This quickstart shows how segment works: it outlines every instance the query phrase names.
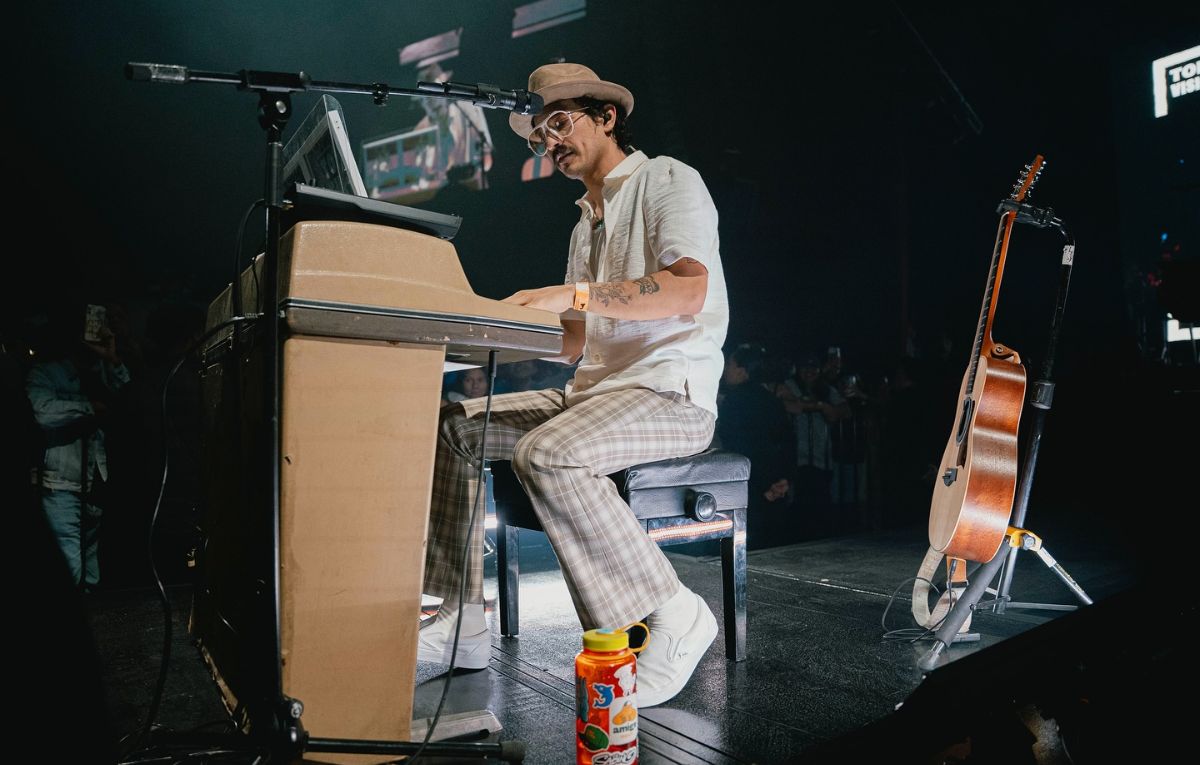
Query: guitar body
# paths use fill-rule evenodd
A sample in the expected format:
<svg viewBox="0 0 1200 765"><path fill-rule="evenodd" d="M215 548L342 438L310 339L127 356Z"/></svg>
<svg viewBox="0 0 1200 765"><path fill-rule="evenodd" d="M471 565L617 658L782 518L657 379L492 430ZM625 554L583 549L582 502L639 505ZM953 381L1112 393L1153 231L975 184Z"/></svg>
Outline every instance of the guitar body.
<svg viewBox="0 0 1200 765"><path fill-rule="evenodd" d="M967 389L971 373L965 374L958 401L974 401L970 411L960 411L943 456L933 492L929 523L930 547L947 556L985 563L994 557L1008 529L1018 475L1018 430L1026 390L1026 373L1015 353L1008 350L1009 358L997 358L993 353L980 357L972 391Z"/></svg>

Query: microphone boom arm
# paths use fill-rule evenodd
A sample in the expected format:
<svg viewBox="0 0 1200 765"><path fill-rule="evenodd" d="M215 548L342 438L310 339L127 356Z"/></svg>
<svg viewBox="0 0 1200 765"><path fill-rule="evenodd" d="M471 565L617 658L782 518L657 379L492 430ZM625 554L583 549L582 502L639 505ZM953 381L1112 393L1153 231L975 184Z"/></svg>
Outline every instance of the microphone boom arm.
<svg viewBox="0 0 1200 765"><path fill-rule="evenodd" d="M459 83L418 83L418 89L392 87L382 81L368 84L313 80L304 72L297 73L247 70L231 73L194 70L186 66L136 62L129 62L124 66L126 79L170 84L210 83L235 85L238 89L268 93L289 93L309 90L340 93L371 95L376 105L384 105L391 96L402 96L467 101L489 108L507 109L522 114L535 114L542 110L541 97L524 90L506 90L490 85L467 85Z"/></svg>

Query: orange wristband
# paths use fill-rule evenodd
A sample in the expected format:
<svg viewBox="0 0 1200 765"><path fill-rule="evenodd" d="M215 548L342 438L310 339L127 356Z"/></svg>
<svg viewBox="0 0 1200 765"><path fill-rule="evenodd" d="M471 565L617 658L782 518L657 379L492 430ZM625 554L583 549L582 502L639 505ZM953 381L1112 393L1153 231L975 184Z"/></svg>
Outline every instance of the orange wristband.
<svg viewBox="0 0 1200 765"><path fill-rule="evenodd" d="M577 282L575 285L574 299L572 309L582 312L587 312L590 296L590 284L587 282Z"/></svg>

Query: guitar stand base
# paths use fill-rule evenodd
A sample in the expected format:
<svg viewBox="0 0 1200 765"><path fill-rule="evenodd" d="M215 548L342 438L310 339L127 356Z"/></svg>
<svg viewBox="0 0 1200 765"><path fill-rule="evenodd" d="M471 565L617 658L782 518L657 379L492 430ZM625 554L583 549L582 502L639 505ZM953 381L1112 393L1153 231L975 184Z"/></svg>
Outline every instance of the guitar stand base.
<svg viewBox="0 0 1200 765"><path fill-rule="evenodd" d="M986 604L991 605L994 613L1003 614L1007 608L1018 608L1060 611L1075 611L1078 606L1041 603L1013 602L1009 599L1007 586L1011 573L1011 568L1016 564L1016 554L1022 550L1033 551L1048 569L1059 578L1083 605L1092 605L1093 601L1087 593L1049 552L1045 547L1042 539L1036 534L1028 530L1010 526L1008 530L1008 544L1012 548L1006 558L1004 565L1009 569L1001 577L1003 584L997 589L988 588L988 592L995 596L992 600L980 601L979 606Z"/></svg>
<svg viewBox="0 0 1200 765"><path fill-rule="evenodd" d="M1016 609L1059 611L1066 612L1078 610L1078 605L1008 601L998 597L981 601L977 606L977 610L990 607L993 613L1002 614L1009 608Z"/></svg>

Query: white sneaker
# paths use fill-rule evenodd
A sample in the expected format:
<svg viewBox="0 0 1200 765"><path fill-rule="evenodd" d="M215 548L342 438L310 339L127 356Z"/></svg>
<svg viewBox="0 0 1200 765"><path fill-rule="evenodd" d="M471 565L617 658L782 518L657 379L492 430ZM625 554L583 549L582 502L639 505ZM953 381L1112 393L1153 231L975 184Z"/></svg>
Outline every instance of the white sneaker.
<svg viewBox="0 0 1200 765"><path fill-rule="evenodd" d="M700 660L714 640L718 632L717 621L705 601L695 593L682 586L678 594L648 617L649 636L647 646L637 657L637 702L640 709L662 704L677 695L688 682Z"/></svg>
<svg viewBox="0 0 1200 765"><path fill-rule="evenodd" d="M417 660L436 664L449 665L453 646L455 623L455 619L437 616L428 620L419 630ZM459 638L457 655L454 662L455 668L472 669L482 669L487 667L490 658L491 634L485 624L482 630L473 634L467 634L468 625L465 624Z"/></svg>

